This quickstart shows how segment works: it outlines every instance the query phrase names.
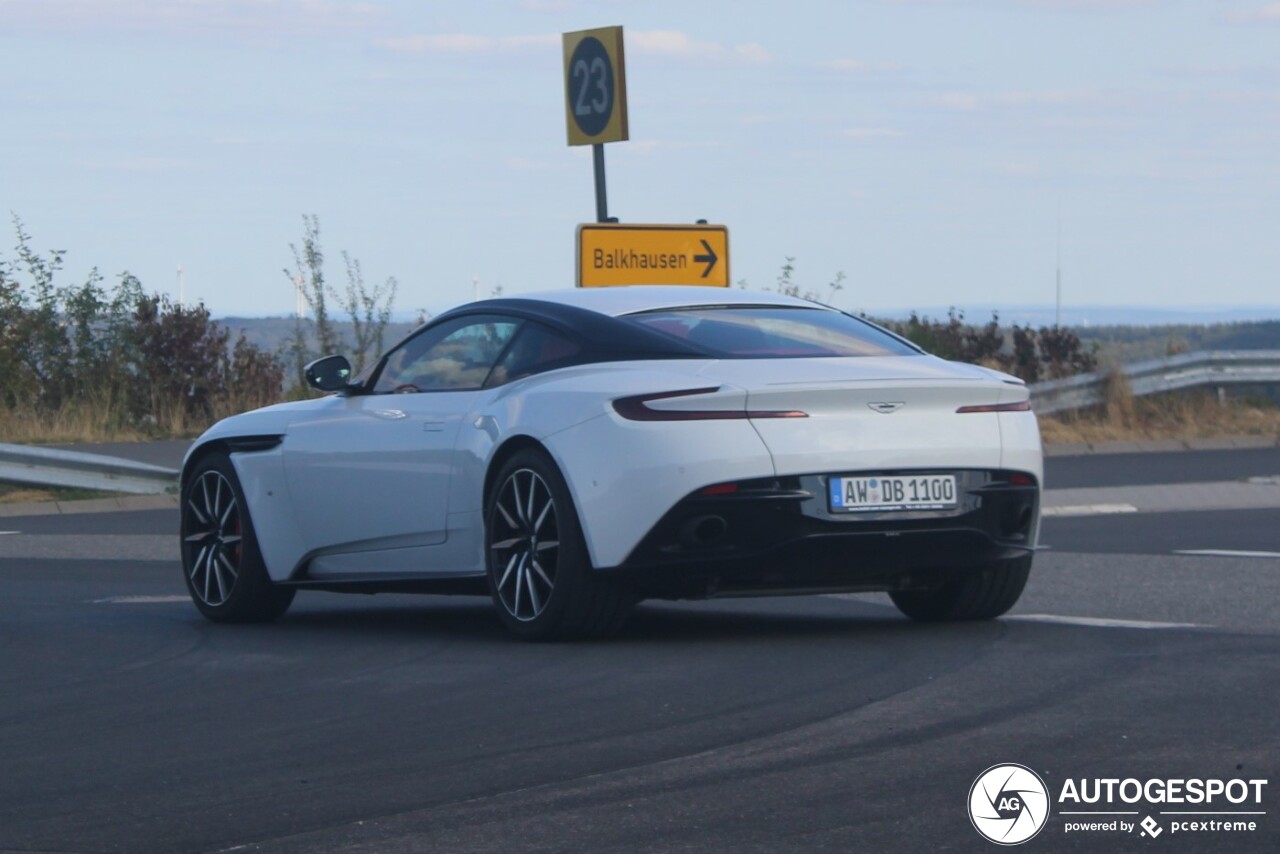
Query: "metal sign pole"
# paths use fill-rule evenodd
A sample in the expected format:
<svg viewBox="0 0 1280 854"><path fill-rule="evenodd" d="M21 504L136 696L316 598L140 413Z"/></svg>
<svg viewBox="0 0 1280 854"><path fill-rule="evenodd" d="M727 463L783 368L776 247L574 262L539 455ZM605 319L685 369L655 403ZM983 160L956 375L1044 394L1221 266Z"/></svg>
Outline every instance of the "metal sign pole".
<svg viewBox="0 0 1280 854"><path fill-rule="evenodd" d="M608 213L605 170L604 143L597 143L592 146L593 152L597 222L604 223L609 222Z"/></svg>

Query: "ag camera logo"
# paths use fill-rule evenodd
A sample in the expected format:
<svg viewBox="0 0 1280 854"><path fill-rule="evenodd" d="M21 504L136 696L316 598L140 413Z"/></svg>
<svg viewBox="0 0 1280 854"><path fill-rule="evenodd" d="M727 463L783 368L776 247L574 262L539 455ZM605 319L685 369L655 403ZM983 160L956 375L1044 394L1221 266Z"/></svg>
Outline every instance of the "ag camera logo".
<svg viewBox="0 0 1280 854"><path fill-rule="evenodd" d="M968 803L969 816L976 830L989 841L1008 846L1022 843L1036 836L1046 823L1049 813L1049 800L1047 788L1040 776L1027 767L1016 764L1000 764L991 767L978 776L971 787Z"/></svg>

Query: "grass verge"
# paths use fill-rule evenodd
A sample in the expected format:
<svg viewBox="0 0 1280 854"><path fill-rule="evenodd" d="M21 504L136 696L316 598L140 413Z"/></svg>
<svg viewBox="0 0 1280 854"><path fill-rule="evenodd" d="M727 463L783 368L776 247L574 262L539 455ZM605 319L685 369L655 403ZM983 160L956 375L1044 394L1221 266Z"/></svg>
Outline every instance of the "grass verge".
<svg viewBox="0 0 1280 854"><path fill-rule="evenodd" d="M1039 420L1043 441L1048 444L1146 440L1180 440L1234 436L1280 436L1280 408L1266 401L1227 397L1223 402L1209 392L1196 391L1139 397L1133 396L1126 383L1121 381L1110 383L1102 405L1086 410L1041 416Z"/></svg>
<svg viewBox="0 0 1280 854"><path fill-rule="evenodd" d="M99 491L79 488L44 487L0 482L0 505L24 503L83 500L120 497L127 493Z"/></svg>
<svg viewBox="0 0 1280 854"><path fill-rule="evenodd" d="M27 410L11 410L0 408L0 442L20 444L61 444L140 441L177 438L193 438L201 433L209 424L193 424L176 411L161 422L137 427L121 426L109 410L86 404L70 404L56 411L38 413Z"/></svg>

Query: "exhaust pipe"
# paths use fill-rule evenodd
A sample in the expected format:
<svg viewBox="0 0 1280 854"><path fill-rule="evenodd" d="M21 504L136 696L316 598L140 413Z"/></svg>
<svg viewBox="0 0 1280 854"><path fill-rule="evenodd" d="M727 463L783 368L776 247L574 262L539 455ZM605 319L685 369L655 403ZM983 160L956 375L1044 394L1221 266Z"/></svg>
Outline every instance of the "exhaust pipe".
<svg viewBox="0 0 1280 854"><path fill-rule="evenodd" d="M726 536L728 529L727 521L719 515L703 515L691 518L682 525L679 534L681 544L687 546L706 546L714 544Z"/></svg>

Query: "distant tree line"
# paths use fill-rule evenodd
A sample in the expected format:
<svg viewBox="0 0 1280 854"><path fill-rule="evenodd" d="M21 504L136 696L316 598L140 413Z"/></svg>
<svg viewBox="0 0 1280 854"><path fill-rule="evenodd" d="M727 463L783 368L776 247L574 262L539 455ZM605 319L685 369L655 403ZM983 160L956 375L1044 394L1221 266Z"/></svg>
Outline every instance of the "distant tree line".
<svg viewBox="0 0 1280 854"><path fill-rule="evenodd" d="M900 321L866 317L917 344L929 352L945 359L984 365L1006 371L1030 383L1090 372L1097 368L1099 345L1086 346L1073 330L1055 325L1039 327L1013 325L1006 330L1001 328L997 312L985 325L976 326L966 322L963 312L952 307L945 320L935 320L912 312L906 321ZM838 292L844 290L846 275L838 271L822 291L805 288L795 279L795 257L788 256L781 267L774 287L765 289L815 302L830 303ZM737 284L745 288L747 284L744 279Z"/></svg>
<svg viewBox="0 0 1280 854"><path fill-rule="evenodd" d="M880 320L876 321L942 358L994 367L1014 375L1029 383L1090 372L1098 368L1097 347L1087 348L1073 330L1058 326L1039 327L1012 325L1006 330L1001 328L997 312L986 325L976 326L966 323L963 312L951 307L946 320L932 320L912 312L906 321Z"/></svg>

